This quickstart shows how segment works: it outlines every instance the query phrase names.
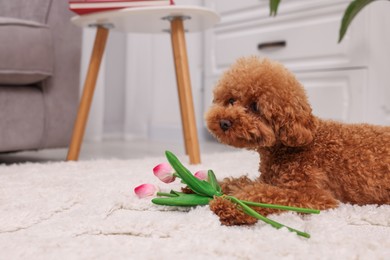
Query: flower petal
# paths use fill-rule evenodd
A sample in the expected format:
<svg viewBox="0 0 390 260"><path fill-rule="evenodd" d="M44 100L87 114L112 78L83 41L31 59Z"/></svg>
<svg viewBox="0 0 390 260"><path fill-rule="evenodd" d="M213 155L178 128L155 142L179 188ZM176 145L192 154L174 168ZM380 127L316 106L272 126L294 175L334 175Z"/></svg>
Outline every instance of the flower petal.
<svg viewBox="0 0 390 260"><path fill-rule="evenodd" d="M201 171L197 171L194 175L195 177L201 180L206 180L208 179L208 175L207 171L203 170L199 170Z"/></svg>
<svg viewBox="0 0 390 260"><path fill-rule="evenodd" d="M134 192L138 197L139 198L143 198L153 196L155 196L159 190L160 189L156 186L152 184L143 184L134 188Z"/></svg>
<svg viewBox="0 0 390 260"><path fill-rule="evenodd" d="M169 163L164 162L159 164L153 168L153 171L155 175L162 172L165 173L172 173L174 171L172 167L171 167Z"/></svg>

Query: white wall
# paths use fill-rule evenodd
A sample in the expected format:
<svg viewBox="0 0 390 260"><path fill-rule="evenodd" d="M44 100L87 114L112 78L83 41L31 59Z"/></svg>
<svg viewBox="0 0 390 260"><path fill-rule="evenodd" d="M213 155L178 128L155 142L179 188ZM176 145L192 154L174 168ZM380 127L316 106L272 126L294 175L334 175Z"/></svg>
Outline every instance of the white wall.
<svg viewBox="0 0 390 260"><path fill-rule="evenodd" d="M126 104L126 62L127 64L126 55L126 35L119 32L112 31L107 44L107 50L105 60L105 70L104 106L103 129L103 137L108 138L116 138L122 135L124 127L125 110L123 109Z"/></svg>

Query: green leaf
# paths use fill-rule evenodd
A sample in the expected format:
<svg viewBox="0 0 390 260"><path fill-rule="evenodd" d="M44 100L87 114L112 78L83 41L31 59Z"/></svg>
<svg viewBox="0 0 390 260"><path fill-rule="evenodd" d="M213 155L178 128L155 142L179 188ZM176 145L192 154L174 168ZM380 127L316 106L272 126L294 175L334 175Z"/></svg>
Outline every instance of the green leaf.
<svg viewBox="0 0 390 260"><path fill-rule="evenodd" d="M177 197L178 196L175 191L172 190L170 193L157 192L157 196L174 197Z"/></svg>
<svg viewBox="0 0 390 260"><path fill-rule="evenodd" d="M172 197L160 198L156 198L152 199L153 203L158 205L175 206L186 206L188 207L202 205L206 205L210 203L211 198L196 194L189 194L178 192L173 192L178 196Z"/></svg>
<svg viewBox="0 0 390 260"><path fill-rule="evenodd" d="M221 193L222 191L220 186L213 171L212 170L208 170L208 181L212 187L216 190Z"/></svg>
<svg viewBox="0 0 390 260"><path fill-rule="evenodd" d="M270 0L269 4L270 10L270 16L276 16L278 8L279 5L281 0Z"/></svg>
<svg viewBox="0 0 390 260"><path fill-rule="evenodd" d="M175 170L176 172L189 188L199 195L207 196L211 198L212 198L216 195L217 196L221 196L222 194L212 187L209 182L199 180L198 178L194 177L192 173L186 168L184 167L178 159L172 152L168 151L165 152L165 153L168 160L171 165Z"/></svg>
<svg viewBox="0 0 390 260"><path fill-rule="evenodd" d="M260 214L248 206L238 199L232 196L226 196L226 198L227 198L233 202L241 206L244 212L249 215L263 221L268 224L278 229L285 227L290 231L294 232L301 236L308 238L310 238L310 234L300 231L284 225L280 223L270 219Z"/></svg>
<svg viewBox="0 0 390 260"><path fill-rule="evenodd" d="M342 20L339 32L339 40L338 42L340 43L344 37L347 31L349 26L355 17L364 7L373 2L377 0L353 0L349 5L345 11Z"/></svg>

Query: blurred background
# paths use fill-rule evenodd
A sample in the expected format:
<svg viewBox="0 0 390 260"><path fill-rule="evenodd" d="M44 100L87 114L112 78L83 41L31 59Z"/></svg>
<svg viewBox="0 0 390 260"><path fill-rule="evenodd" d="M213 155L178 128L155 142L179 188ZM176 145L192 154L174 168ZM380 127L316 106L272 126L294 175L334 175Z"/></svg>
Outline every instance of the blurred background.
<svg viewBox="0 0 390 260"><path fill-rule="evenodd" d="M295 0L281 1L277 17L269 17L268 1L262 0L185 0L177 0L177 4L190 4L207 6L217 11L221 16L221 22L213 29L205 32L186 35L198 129L201 141L209 138L204 124L203 115L211 103L213 87L221 74L228 66L241 56L256 55L280 61L295 73L305 86L313 107L314 113L321 117L350 122L366 122L378 124L390 124L390 18L390 4L385 1L378 1L361 12L354 21L343 41L338 44L338 32L343 12L350 1L346 0ZM107 139L121 139L144 138L153 140L181 142L181 127L170 39L168 34L155 35L127 34L112 32L109 38L105 57L89 121L86 139L92 141L99 141ZM83 38L83 68L87 65L95 32L91 29L86 29ZM269 43L277 43L275 47L260 47Z"/></svg>

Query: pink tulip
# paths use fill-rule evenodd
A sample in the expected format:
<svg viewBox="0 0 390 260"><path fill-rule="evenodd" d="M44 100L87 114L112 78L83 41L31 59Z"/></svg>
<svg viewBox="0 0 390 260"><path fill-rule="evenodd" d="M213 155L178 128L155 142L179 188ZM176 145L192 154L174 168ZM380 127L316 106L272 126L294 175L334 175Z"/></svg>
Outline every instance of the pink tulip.
<svg viewBox="0 0 390 260"><path fill-rule="evenodd" d="M170 165L171 164L166 163L162 163L153 168L153 172L155 176L159 178L162 182L166 183L170 183L174 181L176 177L174 174L174 171Z"/></svg>
<svg viewBox="0 0 390 260"><path fill-rule="evenodd" d="M134 193L140 198L143 198L151 196L155 196L159 190L160 189L156 186L152 184L143 184L138 186L134 189Z"/></svg>
<svg viewBox="0 0 390 260"><path fill-rule="evenodd" d="M194 175L195 177L201 180L206 180L208 179L208 175L207 171L203 170L199 170L201 171L197 171Z"/></svg>

